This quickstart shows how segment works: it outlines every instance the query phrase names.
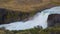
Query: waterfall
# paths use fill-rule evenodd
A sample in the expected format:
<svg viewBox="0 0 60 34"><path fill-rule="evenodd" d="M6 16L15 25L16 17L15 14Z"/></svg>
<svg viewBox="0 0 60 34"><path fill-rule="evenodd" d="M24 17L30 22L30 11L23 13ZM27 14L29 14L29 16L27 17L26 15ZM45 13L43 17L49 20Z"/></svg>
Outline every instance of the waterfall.
<svg viewBox="0 0 60 34"><path fill-rule="evenodd" d="M8 24L0 25L0 27L5 27L5 29L10 30L23 30L33 28L36 26L38 26L38 25L43 27L43 29L47 28L48 27L47 24L47 19L50 14L60 14L60 6L56 6L58 7L53 7L49 9L47 9L37 13L38 14L34 15L33 19L29 20L25 22L19 21L21 22L16 22Z"/></svg>

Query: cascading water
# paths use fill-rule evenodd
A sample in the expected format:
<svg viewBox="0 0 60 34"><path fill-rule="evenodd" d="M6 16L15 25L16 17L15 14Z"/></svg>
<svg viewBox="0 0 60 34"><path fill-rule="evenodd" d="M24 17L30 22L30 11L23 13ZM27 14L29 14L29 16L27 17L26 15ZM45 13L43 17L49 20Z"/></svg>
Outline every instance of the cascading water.
<svg viewBox="0 0 60 34"><path fill-rule="evenodd" d="M33 18L32 20L29 20L25 22L21 22L20 20L20 22L16 22L8 24L0 25L0 27L5 27L5 29L12 30L23 30L33 28L36 26L38 26L38 25L43 27L43 29L47 28L48 27L47 24L47 19L50 14L60 14L60 6L56 6L58 7L52 7L54 8L47 9L43 11L40 12L42 13L37 13Z"/></svg>

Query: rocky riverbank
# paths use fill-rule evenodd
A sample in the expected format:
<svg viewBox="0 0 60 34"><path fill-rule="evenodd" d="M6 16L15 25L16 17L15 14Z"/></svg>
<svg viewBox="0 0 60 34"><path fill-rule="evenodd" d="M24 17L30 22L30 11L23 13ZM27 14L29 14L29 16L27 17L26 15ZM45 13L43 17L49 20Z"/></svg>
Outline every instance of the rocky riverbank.
<svg viewBox="0 0 60 34"><path fill-rule="evenodd" d="M0 8L0 24L6 24L11 22L24 21L28 20L32 15L36 13L37 12L31 12L33 13L29 12L31 13L27 12L23 12L10 10L8 9Z"/></svg>

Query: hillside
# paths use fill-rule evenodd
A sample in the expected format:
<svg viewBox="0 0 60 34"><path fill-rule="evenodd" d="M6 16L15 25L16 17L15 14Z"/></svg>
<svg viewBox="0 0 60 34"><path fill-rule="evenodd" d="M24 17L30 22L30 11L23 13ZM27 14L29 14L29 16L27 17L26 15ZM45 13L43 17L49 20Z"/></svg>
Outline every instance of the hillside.
<svg viewBox="0 0 60 34"><path fill-rule="evenodd" d="M0 18L0 24L3 24L4 23L5 24L5 23L15 22L15 21L27 20L29 16L30 17L35 14L37 11L41 11L42 9L45 9L44 7L45 7L45 5L47 5L48 4L49 5L50 2L47 1L43 1L43 0L0 0L0 16L2 17ZM40 6L41 5L41 6ZM47 6L46 6L47 7ZM41 8L42 7L42 8Z"/></svg>
<svg viewBox="0 0 60 34"><path fill-rule="evenodd" d="M35 10L43 10L44 8L48 8L53 6L56 6L54 4L51 4L51 0L0 0L0 8L10 9L10 10L14 10L14 11L31 12L31 11L35 11ZM55 0L53 0L55 2ZM50 6L51 5L51 6Z"/></svg>
<svg viewBox="0 0 60 34"><path fill-rule="evenodd" d="M39 11L49 8L59 5L57 6L60 6L60 0L0 0L0 24L4 24L12 22L24 20L23 21L28 20L28 18L29 18L35 14L38 12L36 11ZM4 28L0 29L0 34L60 34L60 26L55 26L57 27L53 26L55 27L50 27L46 29L42 30L44 29L36 28L25 30L13 31L5 30Z"/></svg>
<svg viewBox="0 0 60 34"><path fill-rule="evenodd" d="M3 24L8 23L18 21L22 21L20 20L26 21L27 20L32 16L38 12L40 12L42 10L53 7L58 5L59 7L60 3L58 0L0 0L0 16L1 16L0 20L0 24L1 24L5 23Z"/></svg>

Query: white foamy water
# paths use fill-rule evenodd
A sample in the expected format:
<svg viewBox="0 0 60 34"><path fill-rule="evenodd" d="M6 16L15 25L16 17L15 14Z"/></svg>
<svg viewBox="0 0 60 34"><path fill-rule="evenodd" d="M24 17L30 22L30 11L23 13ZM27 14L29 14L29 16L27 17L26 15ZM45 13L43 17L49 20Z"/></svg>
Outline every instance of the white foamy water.
<svg viewBox="0 0 60 34"><path fill-rule="evenodd" d="M60 6L56 6L58 7L55 7L48 9L45 10L40 13L38 13L34 16L32 20L29 20L25 22L19 21L21 22L16 22L8 24L0 25L0 27L4 27L9 30L23 30L33 28L36 26L38 26L38 25L43 27L44 29L47 28L47 19L50 14L60 14Z"/></svg>

